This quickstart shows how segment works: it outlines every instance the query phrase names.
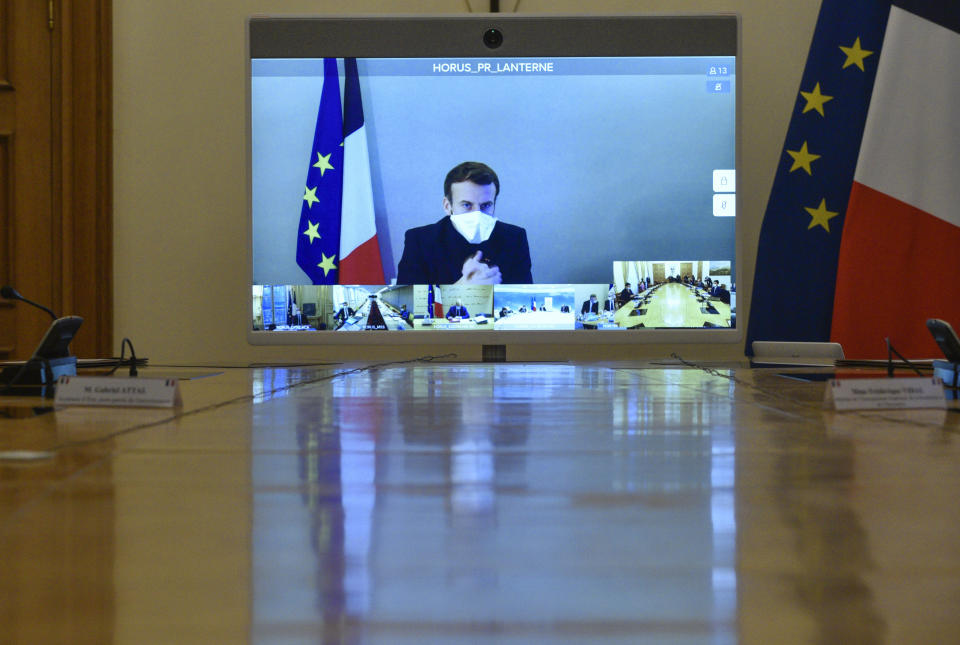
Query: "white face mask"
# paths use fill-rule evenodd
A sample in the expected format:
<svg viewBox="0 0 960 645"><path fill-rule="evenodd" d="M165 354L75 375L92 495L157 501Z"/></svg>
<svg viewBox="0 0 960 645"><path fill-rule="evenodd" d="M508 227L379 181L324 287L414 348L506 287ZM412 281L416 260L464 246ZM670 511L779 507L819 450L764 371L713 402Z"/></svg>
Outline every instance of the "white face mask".
<svg viewBox="0 0 960 645"><path fill-rule="evenodd" d="M476 244L488 240L498 219L480 211L473 211L468 213L450 215L452 224L455 228L468 242Z"/></svg>

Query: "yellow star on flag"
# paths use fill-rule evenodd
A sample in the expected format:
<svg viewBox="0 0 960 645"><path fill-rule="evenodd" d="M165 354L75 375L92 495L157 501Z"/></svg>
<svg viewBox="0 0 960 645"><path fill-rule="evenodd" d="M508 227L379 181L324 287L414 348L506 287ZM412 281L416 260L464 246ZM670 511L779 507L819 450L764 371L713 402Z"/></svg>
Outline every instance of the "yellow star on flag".
<svg viewBox="0 0 960 645"><path fill-rule="evenodd" d="M813 217L808 227L808 230L813 228L818 225L823 227L828 232L830 231L828 221L837 216L838 212L827 211L825 204L825 199L822 199L819 205L816 209L805 206L805 210Z"/></svg>
<svg viewBox="0 0 960 645"><path fill-rule="evenodd" d="M803 168L809 175L812 175L811 163L815 160L820 158L822 156L808 152L806 140L802 145L800 150L798 151L787 150L787 152L794 160L792 167L790 169L791 173L799 168Z"/></svg>
<svg viewBox="0 0 960 645"><path fill-rule="evenodd" d="M840 48L846 56L846 58L842 68L844 69L851 65L856 65L861 71L865 71L863 60L867 57L875 52L862 49L859 37L857 37L854 43L851 47L840 46Z"/></svg>
<svg viewBox="0 0 960 645"><path fill-rule="evenodd" d="M317 152L318 160L313 166L320 169L321 177L323 177L326 170L334 170L334 167L328 162L333 153L324 156Z"/></svg>
<svg viewBox="0 0 960 645"><path fill-rule="evenodd" d="M833 97L821 94L820 86L817 82L812 92L800 92L801 96L807 101L802 113L805 113L811 110L815 110L820 113L821 116L825 116L823 108L824 103L833 99Z"/></svg>
<svg viewBox="0 0 960 645"><path fill-rule="evenodd" d="M317 187L312 188L306 187L305 192L303 199L307 201L308 205L308 208L312 207L312 204L320 201L316 194Z"/></svg>
<svg viewBox="0 0 960 645"><path fill-rule="evenodd" d="M315 239L320 239L321 237L318 231L319 222L317 223L313 223L308 220L308 229L302 233L309 237L311 245Z"/></svg>
<svg viewBox="0 0 960 645"><path fill-rule="evenodd" d="M322 253L322 262L317 265L318 267L323 269L325 278L329 271L337 269L337 268L333 261L336 256L335 254L329 257Z"/></svg>

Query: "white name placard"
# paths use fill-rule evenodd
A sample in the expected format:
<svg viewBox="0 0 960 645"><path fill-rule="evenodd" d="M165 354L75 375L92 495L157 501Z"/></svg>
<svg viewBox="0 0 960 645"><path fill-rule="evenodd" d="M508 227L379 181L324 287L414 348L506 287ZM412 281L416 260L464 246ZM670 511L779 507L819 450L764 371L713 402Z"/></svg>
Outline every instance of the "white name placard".
<svg viewBox="0 0 960 645"><path fill-rule="evenodd" d="M835 379L828 381L825 393L825 404L829 407L838 410L925 408L946 408L946 400L941 379L934 377L902 377L904 378Z"/></svg>
<svg viewBox="0 0 960 645"><path fill-rule="evenodd" d="M57 383L54 400L54 406L70 405L133 407L177 407L182 405L178 379L140 378L118 378L102 376L62 376Z"/></svg>

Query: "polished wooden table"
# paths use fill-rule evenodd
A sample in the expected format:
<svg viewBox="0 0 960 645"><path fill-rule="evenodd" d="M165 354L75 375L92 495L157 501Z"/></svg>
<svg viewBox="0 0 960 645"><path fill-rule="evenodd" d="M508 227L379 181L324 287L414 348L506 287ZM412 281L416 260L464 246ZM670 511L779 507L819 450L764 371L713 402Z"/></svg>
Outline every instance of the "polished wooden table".
<svg viewBox="0 0 960 645"><path fill-rule="evenodd" d="M762 643L948 643L960 635L960 468L959 415L952 411L833 413L820 408L824 384L789 380L776 371L722 365L687 367L668 360L662 364L480 364L426 363L218 370L150 369L154 375L203 377L181 382L185 405L180 411L70 408L34 416L31 400L6 408L0 421L0 643Z"/></svg>

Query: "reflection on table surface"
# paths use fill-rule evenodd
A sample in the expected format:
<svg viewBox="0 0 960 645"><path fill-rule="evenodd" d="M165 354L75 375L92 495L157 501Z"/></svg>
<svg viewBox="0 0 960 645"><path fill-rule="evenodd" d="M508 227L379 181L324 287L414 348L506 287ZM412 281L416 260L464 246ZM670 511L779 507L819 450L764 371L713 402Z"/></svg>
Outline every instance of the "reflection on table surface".
<svg viewBox="0 0 960 645"><path fill-rule="evenodd" d="M48 459L0 460L0 609L4 642L525 643L809 643L950 642L960 627L955 607L960 537L957 413L923 411L830 414L820 408L824 384L784 379L772 371L741 369L717 372L648 365L640 369L561 364L429 364L354 370L337 366L234 370L181 383L185 405L181 411L72 408L0 419L0 456L19 450L49 454Z"/></svg>
<svg viewBox="0 0 960 645"><path fill-rule="evenodd" d="M325 624L345 617L365 642L468 642L494 626L515 637L579 642L595 633L613 642L627 642L653 626L675 636L692 629L732 643L736 596L732 434L691 432L684 429L704 416L729 420L732 407L671 404L637 393L631 373L608 370L596 373L567 366L486 368L439 366L385 372L332 383L321 410L311 396L289 402L288 432L254 433L254 570L254 612L264 641L293 605ZM645 424L678 430L668 437L640 432ZM590 389L614 393L612 398L590 396ZM303 581L294 589L286 582L297 575ZM667 539L676 530L683 539Z"/></svg>

